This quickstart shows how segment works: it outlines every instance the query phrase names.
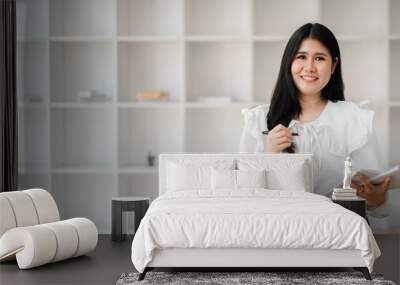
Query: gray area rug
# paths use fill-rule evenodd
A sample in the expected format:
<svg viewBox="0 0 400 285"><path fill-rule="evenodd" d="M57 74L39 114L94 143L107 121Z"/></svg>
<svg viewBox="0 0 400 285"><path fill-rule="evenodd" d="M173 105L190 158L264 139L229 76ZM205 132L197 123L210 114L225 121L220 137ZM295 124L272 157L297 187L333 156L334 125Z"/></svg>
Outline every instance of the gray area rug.
<svg viewBox="0 0 400 285"><path fill-rule="evenodd" d="M326 284L331 285L336 284L340 285L351 284L365 284L394 285L393 281L384 280L382 276L378 275L372 275L373 281L366 280L361 272L148 272L144 280L138 281L139 273L130 273L122 274L116 284L118 285L151 284L177 284L181 285L186 284L211 284L215 285L220 284L226 285L237 284L266 284L270 285L281 284L285 285L300 284Z"/></svg>

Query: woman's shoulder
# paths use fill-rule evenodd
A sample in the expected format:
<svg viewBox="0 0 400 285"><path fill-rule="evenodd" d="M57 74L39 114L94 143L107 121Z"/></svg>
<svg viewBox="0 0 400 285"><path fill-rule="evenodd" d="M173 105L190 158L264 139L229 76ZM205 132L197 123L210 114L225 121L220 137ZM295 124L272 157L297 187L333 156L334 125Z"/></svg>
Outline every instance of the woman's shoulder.
<svg viewBox="0 0 400 285"><path fill-rule="evenodd" d="M324 118L330 122L334 122L338 124L338 125L351 123L356 121L361 123L368 124L370 123L374 115L374 111L368 109L369 101L363 101L358 103L354 102L346 101L339 101L335 102L330 102L329 107L329 112L326 112L326 117Z"/></svg>
<svg viewBox="0 0 400 285"><path fill-rule="evenodd" d="M339 144L335 146L336 151L345 155L346 155L366 144L370 137L373 131L373 124L374 112L366 108L366 102L364 101L360 103L345 101L339 101L337 102L330 102L329 108L329 112L326 113L324 125L328 126L330 137Z"/></svg>
<svg viewBox="0 0 400 285"><path fill-rule="evenodd" d="M250 131L253 137L259 138L259 135L260 137L262 131L266 130L266 118L269 108L269 104L261 104L263 105L259 105L249 108L242 109L242 114L244 118L244 126L246 130Z"/></svg>
<svg viewBox="0 0 400 285"><path fill-rule="evenodd" d="M365 100L360 102L344 101L338 101L334 102L330 101L330 106L332 106L332 110L334 111L344 113L342 112L351 113L356 112L361 113L365 111L372 111L368 109L369 101Z"/></svg>
<svg viewBox="0 0 400 285"><path fill-rule="evenodd" d="M248 108L246 108L242 109L242 113L245 117L246 118L256 118L261 117L265 118L265 117L268 113L270 104L260 104L262 105L258 105Z"/></svg>

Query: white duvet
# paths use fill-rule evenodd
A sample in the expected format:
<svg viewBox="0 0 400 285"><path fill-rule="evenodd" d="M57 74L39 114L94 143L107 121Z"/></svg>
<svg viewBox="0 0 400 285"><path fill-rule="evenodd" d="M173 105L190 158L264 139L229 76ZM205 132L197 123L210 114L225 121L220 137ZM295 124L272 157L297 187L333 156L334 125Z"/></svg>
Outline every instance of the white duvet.
<svg viewBox="0 0 400 285"><path fill-rule="evenodd" d="M374 261L380 255L380 251L366 221L358 215L332 202L326 197L306 192L248 189L249 190L212 192L206 191L184 191L167 193L154 200L145 216L141 222L132 244L132 262L140 273L152 259L154 249L177 248L273 248L332 249L359 249L371 273Z"/></svg>

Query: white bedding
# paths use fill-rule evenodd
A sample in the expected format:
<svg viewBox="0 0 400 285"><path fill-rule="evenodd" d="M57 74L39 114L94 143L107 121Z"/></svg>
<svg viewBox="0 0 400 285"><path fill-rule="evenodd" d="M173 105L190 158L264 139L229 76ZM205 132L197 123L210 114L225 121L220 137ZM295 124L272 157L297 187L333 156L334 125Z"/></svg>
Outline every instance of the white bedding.
<svg viewBox="0 0 400 285"><path fill-rule="evenodd" d="M380 255L380 251L366 221L358 215L332 202L326 197L306 192L251 189L236 191L185 191L165 193L154 201L139 226L132 244L132 262L140 273L152 259L154 249L177 248L248 248L335 249L359 249L366 265L372 273L373 262Z"/></svg>

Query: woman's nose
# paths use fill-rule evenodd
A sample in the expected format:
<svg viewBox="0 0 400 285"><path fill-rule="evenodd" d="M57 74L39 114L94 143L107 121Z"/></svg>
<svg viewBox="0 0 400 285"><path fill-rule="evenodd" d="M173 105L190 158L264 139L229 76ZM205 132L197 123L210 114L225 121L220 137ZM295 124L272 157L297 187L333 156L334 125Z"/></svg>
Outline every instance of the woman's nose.
<svg viewBox="0 0 400 285"><path fill-rule="evenodd" d="M313 59L308 59L305 64L305 69L308 71L315 71L315 64Z"/></svg>

